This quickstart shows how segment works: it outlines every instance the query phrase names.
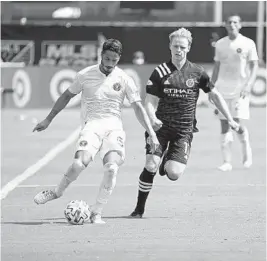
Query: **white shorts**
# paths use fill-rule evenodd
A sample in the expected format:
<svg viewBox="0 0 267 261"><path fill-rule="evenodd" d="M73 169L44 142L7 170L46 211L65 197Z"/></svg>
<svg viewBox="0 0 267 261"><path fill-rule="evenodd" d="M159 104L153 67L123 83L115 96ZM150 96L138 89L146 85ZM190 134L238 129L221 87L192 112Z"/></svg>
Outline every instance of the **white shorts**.
<svg viewBox="0 0 267 261"><path fill-rule="evenodd" d="M233 118L243 119L246 120L250 118L250 114L249 105L250 104L249 97L244 97L246 98L241 98L225 99L231 114ZM226 119L219 111L219 115L218 115L220 119Z"/></svg>
<svg viewBox="0 0 267 261"><path fill-rule="evenodd" d="M115 118L110 118L108 119L103 119L88 121L85 125L81 131L76 147L77 151L82 150L82 151L87 150L92 156L92 161L95 156L98 152L102 160L106 154L111 151L116 151L121 157L123 162L125 157L125 145L126 135L122 128L122 124L120 120Z"/></svg>

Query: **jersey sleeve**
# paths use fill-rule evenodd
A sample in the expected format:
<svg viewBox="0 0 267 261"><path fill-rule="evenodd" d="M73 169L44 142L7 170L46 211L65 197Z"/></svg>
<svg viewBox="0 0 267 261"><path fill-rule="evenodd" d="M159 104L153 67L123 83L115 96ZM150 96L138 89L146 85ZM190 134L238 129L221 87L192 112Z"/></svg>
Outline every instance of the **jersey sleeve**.
<svg viewBox="0 0 267 261"><path fill-rule="evenodd" d="M141 99L139 91L135 83L131 77L127 77L126 82L125 91L126 89L126 96L130 103L141 101Z"/></svg>
<svg viewBox="0 0 267 261"><path fill-rule="evenodd" d="M146 87L146 91L147 93L155 96L160 97L160 76L156 69L155 68L151 75L147 83Z"/></svg>
<svg viewBox="0 0 267 261"><path fill-rule="evenodd" d="M256 42L252 41L251 47L248 54L248 61L258 61L258 56L255 43Z"/></svg>
<svg viewBox="0 0 267 261"><path fill-rule="evenodd" d="M206 93L210 92L214 87L214 85L211 81L210 77L208 75L204 70L201 74L199 81L199 87Z"/></svg>
<svg viewBox="0 0 267 261"><path fill-rule="evenodd" d="M77 74L73 82L69 87L68 89L71 93L75 94L79 94L82 90L82 84L81 84L79 79L79 75Z"/></svg>

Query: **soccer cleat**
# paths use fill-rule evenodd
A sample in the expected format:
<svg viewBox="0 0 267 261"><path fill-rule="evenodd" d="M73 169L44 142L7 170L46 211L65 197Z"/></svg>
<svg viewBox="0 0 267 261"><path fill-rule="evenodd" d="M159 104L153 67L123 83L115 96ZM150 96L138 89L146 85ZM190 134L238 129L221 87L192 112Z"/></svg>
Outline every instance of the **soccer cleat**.
<svg viewBox="0 0 267 261"><path fill-rule="evenodd" d="M226 162L224 163L219 167L217 168L220 170L226 172L227 171L231 171L232 169L232 165L229 163Z"/></svg>
<svg viewBox="0 0 267 261"><path fill-rule="evenodd" d="M96 224L105 224L106 222L102 220L102 218L100 214L98 213L96 213L92 212L90 218L91 223Z"/></svg>
<svg viewBox="0 0 267 261"><path fill-rule="evenodd" d="M142 218L143 216L143 212L142 212L135 210L129 215L129 218Z"/></svg>
<svg viewBox="0 0 267 261"><path fill-rule="evenodd" d="M163 155L161 163L159 167L159 174L162 176L166 175L165 166L166 160L167 162L167 156L166 158L167 153L167 149L166 149Z"/></svg>
<svg viewBox="0 0 267 261"><path fill-rule="evenodd" d="M58 197L54 191L52 190L46 190L44 191L43 191L37 194L34 198L34 202L37 204L43 204L47 203L47 202L58 198Z"/></svg>

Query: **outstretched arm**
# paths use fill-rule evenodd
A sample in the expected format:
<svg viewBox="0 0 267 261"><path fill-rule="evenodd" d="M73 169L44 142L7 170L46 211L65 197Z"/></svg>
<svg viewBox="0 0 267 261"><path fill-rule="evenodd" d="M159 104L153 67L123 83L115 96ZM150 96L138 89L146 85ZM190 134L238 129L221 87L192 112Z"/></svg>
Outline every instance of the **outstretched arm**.
<svg viewBox="0 0 267 261"><path fill-rule="evenodd" d="M47 117L41 122L37 124L35 128L34 127L33 132L36 131L42 131L46 129L57 114L63 109L64 109L69 102L71 98L73 98L76 94L71 93L68 89L67 89L57 100Z"/></svg>

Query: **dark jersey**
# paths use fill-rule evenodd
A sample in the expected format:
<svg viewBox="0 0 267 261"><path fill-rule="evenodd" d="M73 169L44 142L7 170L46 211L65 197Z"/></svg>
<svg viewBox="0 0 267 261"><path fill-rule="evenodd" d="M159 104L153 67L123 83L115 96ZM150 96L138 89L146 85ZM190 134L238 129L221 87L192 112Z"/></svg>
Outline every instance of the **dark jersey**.
<svg viewBox="0 0 267 261"><path fill-rule="evenodd" d="M213 87L209 77L203 67L187 61L179 71L169 60L169 62L161 64L155 68L148 81L146 88L146 93L157 96L159 99L158 107L156 113L157 118L161 120L165 126L173 127L179 133L187 133L192 131L197 101L199 96L199 90L201 89L206 93L210 92Z"/></svg>

